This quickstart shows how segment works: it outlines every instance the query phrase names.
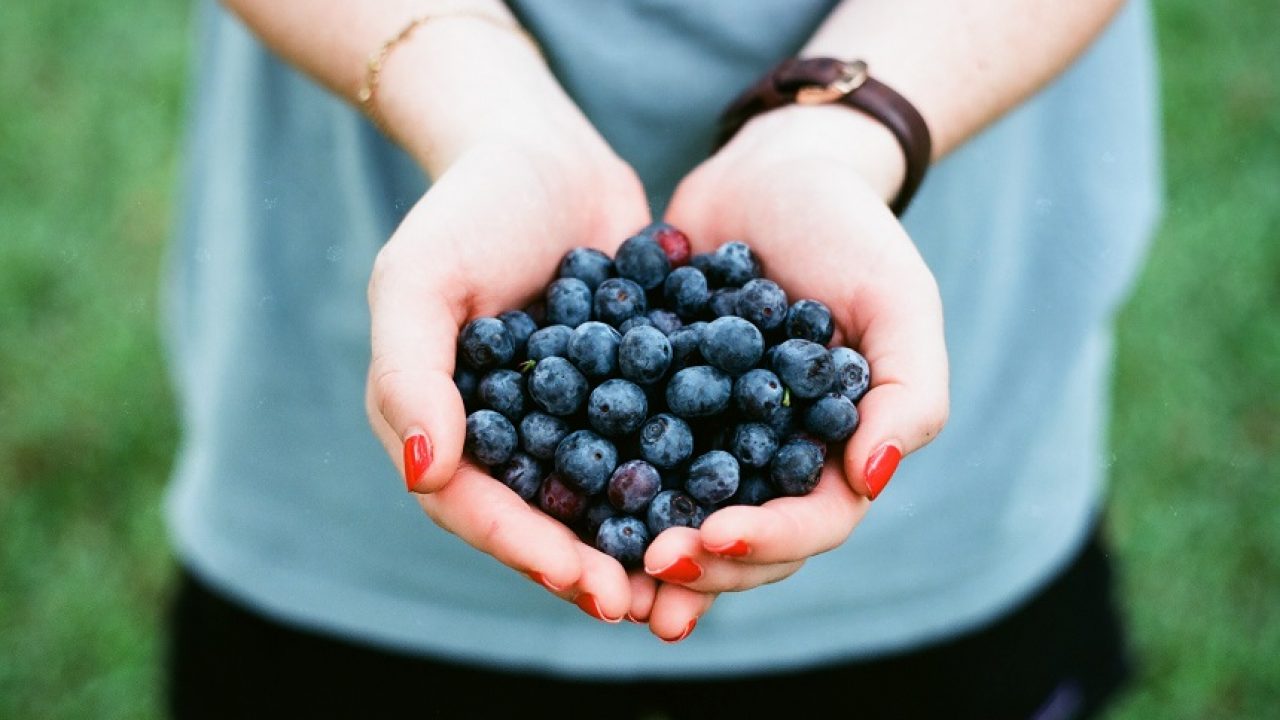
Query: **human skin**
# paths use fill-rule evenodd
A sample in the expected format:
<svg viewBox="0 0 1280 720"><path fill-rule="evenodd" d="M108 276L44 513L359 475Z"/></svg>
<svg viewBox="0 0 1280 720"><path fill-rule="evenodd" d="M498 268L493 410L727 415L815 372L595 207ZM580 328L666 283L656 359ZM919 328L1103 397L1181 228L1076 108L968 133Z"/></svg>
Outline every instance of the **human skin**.
<svg viewBox="0 0 1280 720"><path fill-rule="evenodd" d="M769 274L795 297L816 297L833 309L838 341L854 342L869 359L875 384L859 405L863 421L841 457L829 457L819 486L809 497L777 499L760 508L727 508L711 515L701 529L673 528L656 539L645 556L646 572L626 572L462 457L464 410L452 381L456 335L465 320L522 306L536 296L562 253L580 244L608 251L650 219L644 189L558 85L536 52L518 34L489 21L455 15L426 23L393 50L383 68L373 105L385 133L417 160L434 182L379 253L368 288L373 331L367 402L372 429L403 472L406 440L422 444L407 481L431 520L599 618L645 620L658 638L682 639L719 594L783 580L814 554L836 547L848 537L896 465L886 453L908 454L931 441L946 423L948 382L941 304L933 277L887 204L896 194L904 173L903 155L886 128L856 111L836 106L789 107L758 117L679 185L666 215L703 252L729 239L745 239L758 251ZM935 0L849 0L836 7L801 54L865 59L872 74L915 104L929 125L937 160L1060 73L1092 40L1119 6L1118 0L957 3ZM368 54L423 12L476 12L515 25L504 5L493 0L449 3L408 0L375 4L318 0L223 0L276 52L351 103L364 81ZM878 453L877 483L868 484L868 461Z"/></svg>

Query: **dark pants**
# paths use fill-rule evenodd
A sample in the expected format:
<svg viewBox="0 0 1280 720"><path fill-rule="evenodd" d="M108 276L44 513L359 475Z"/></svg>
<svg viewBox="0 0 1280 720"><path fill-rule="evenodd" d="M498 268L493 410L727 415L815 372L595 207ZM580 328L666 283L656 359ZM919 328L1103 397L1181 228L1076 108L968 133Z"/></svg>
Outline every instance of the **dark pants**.
<svg viewBox="0 0 1280 720"><path fill-rule="evenodd" d="M1036 596L988 627L915 651L799 672L696 681L584 682L463 665L369 648L275 623L216 594L190 574L184 572L172 611L169 702L173 716L182 718L383 717L402 714L413 717L654 718L749 718L817 713L856 718L1036 718L1042 720L1088 717L1098 713L1128 677L1128 659L1112 597L1110 568L1099 538L1095 536L1071 566Z"/></svg>

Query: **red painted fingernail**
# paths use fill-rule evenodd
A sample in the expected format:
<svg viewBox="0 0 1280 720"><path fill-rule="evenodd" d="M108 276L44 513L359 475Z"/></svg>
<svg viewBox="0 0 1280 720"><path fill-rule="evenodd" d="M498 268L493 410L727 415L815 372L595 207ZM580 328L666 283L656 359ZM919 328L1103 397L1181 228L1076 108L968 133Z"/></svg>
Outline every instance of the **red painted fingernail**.
<svg viewBox="0 0 1280 720"><path fill-rule="evenodd" d="M687 638L693 631L697 624L697 618L693 618L688 624L682 633L678 636L676 638L670 639L663 638L663 642L671 644L677 643Z"/></svg>
<svg viewBox="0 0 1280 720"><path fill-rule="evenodd" d="M901 458L901 452L895 445L885 444L870 456L865 467L865 477L869 490L871 500L875 500L886 486L897 468Z"/></svg>
<svg viewBox="0 0 1280 720"><path fill-rule="evenodd" d="M743 557L749 554L751 550L750 546L744 541L740 539L727 545L716 548L708 548L709 551L723 556L732 557Z"/></svg>
<svg viewBox="0 0 1280 720"><path fill-rule="evenodd" d="M425 435L421 434L412 434L405 440L403 452L405 480L407 490L413 492L416 486L429 467L432 461L431 450Z"/></svg>
<svg viewBox="0 0 1280 720"><path fill-rule="evenodd" d="M609 623L615 623L620 622L621 618L609 618L604 615L600 608L597 600L594 595L587 593L581 593L573 602L586 613L599 620Z"/></svg>
<svg viewBox="0 0 1280 720"><path fill-rule="evenodd" d="M662 581L676 583L689 583L697 580L703 575L703 569L689 557L680 557L679 559L660 571L645 571L650 575Z"/></svg>
<svg viewBox="0 0 1280 720"><path fill-rule="evenodd" d="M528 572L524 574L535 582L541 585L548 590L552 592L561 592L564 588L555 585L550 582L539 572Z"/></svg>

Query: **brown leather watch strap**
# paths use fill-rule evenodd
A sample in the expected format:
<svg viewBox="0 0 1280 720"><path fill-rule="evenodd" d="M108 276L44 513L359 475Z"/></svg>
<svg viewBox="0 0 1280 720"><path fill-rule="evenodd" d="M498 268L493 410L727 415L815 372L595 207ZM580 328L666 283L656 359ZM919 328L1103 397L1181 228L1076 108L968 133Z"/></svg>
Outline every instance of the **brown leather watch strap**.
<svg viewBox="0 0 1280 720"><path fill-rule="evenodd" d="M903 213L923 180L931 158L931 140L928 128L922 116L903 96L868 75L866 65L860 61L847 61L831 58L792 58L782 62L731 103L722 115L715 143L716 151L730 140L746 122L756 115L789 104L839 103L863 112L885 125L896 138L904 152L906 169L903 183L890 207L898 216Z"/></svg>

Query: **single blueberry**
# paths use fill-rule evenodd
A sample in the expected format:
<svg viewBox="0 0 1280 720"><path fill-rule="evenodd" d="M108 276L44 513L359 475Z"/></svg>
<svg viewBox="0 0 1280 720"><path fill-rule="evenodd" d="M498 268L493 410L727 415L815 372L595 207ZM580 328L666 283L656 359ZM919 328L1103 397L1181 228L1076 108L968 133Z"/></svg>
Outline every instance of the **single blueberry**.
<svg viewBox="0 0 1280 720"><path fill-rule="evenodd" d="M526 312L519 310L509 310L498 315L498 319L505 325L512 339L516 357L524 356L529 338L538 328L537 324Z"/></svg>
<svg viewBox="0 0 1280 720"><path fill-rule="evenodd" d="M713 450L695 459L689 469L685 484L685 489L689 495L704 505L715 505L728 499L738 490L740 468L738 462L730 453L719 450Z"/></svg>
<svg viewBox="0 0 1280 720"><path fill-rule="evenodd" d="M526 411L525 377L516 371L503 368L492 370L482 378L478 387L478 398L484 407L500 412L514 423L519 421Z"/></svg>
<svg viewBox="0 0 1280 720"><path fill-rule="evenodd" d="M613 506L621 511L634 514L643 511L662 488L662 480L657 468L643 460L630 460L618 466L610 478L607 488L607 495Z"/></svg>
<svg viewBox="0 0 1280 720"><path fill-rule="evenodd" d="M811 341L799 339L790 339L780 344L773 357L772 368L793 396L806 399L816 398L830 391L835 383L835 369L831 355L825 347Z"/></svg>
<svg viewBox="0 0 1280 720"><path fill-rule="evenodd" d="M644 314L647 310L647 300L643 289L635 282L626 278L610 278L602 283L595 291L593 300L595 317L599 320L615 327L619 326L631 317Z"/></svg>
<svg viewBox="0 0 1280 720"><path fill-rule="evenodd" d="M683 322L677 314L669 310L659 308L650 310L647 317L652 325L668 336L684 325Z"/></svg>
<svg viewBox="0 0 1280 720"><path fill-rule="evenodd" d="M663 288L663 295L666 305L683 319L690 320L700 316L706 311L711 295L706 277L701 271L693 267L686 266L675 269L666 278Z"/></svg>
<svg viewBox="0 0 1280 720"><path fill-rule="evenodd" d="M499 466L509 461L516 449L518 441L517 433L510 420L496 411L485 409L480 409L468 416L466 422L465 449L479 462L488 466Z"/></svg>
<svg viewBox="0 0 1280 720"><path fill-rule="evenodd" d="M568 343L573 329L566 325L550 325L534 332L529 338L527 346L527 358L536 362L552 356L566 357L567 353Z"/></svg>
<svg viewBox="0 0 1280 720"><path fill-rule="evenodd" d="M580 518L583 526L581 536L584 541L594 542L595 537L604 521L619 515L619 513L602 494L589 499L586 510Z"/></svg>
<svg viewBox="0 0 1280 720"><path fill-rule="evenodd" d="M782 439L790 437L797 430L797 419L794 405L789 404L776 407L762 420L774 433L777 438Z"/></svg>
<svg viewBox="0 0 1280 720"><path fill-rule="evenodd" d="M648 409L646 396L641 388L628 380L616 379L607 380L595 388L590 395L587 408L588 421L595 430L604 436L613 437L627 435L638 430L646 418Z"/></svg>
<svg viewBox="0 0 1280 720"><path fill-rule="evenodd" d="M498 479L514 491L523 499L527 501L533 501L546 475L545 469L537 459L523 452L515 452L508 463L504 465L498 475Z"/></svg>
<svg viewBox="0 0 1280 720"><path fill-rule="evenodd" d="M588 378L594 380L609 377L617 372L618 348L622 337L615 328L598 321L589 321L577 327L571 335L568 345L568 359Z"/></svg>
<svg viewBox="0 0 1280 720"><path fill-rule="evenodd" d="M589 430L578 430L571 433L560 443L555 452L555 472L562 480L589 495L597 494L604 488L617 465L617 454L615 446L604 438Z"/></svg>
<svg viewBox="0 0 1280 720"><path fill-rule="evenodd" d="M849 347L838 347L830 351L835 369L836 379L834 390L856 404L866 393L870 385L870 370L868 362L864 356Z"/></svg>
<svg viewBox="0 0 1280 720"><path fill-rule="evenodd" d="M704 333L700 345L701 354L710 364L732 375L741 375L753 367L761 360L764 350L764 339L759 329L743 318L726 315L711 322Z"/></svg>
<svg viewBox="0 0 1280 720"><path fill-rule="evenodd" d="M707 303L707 308L712 316L716 318L734 315L737 309L738 288L719 288L712 292Z"/></svg>
<svg viewBox="0 0 1280 720"><path fill-rule="evenodd" d="M809 494L818 482L825 457L825 449L815 441L803 438L792 438L783 444L775 454L769 468L770 478L774 485L783 495L800 496Z"/></svg>
<svg viewBox="0 0 1280 720"><path fill-rule="evenodd" d="M650 541L648 530L645 523L634 517L626 516L619 516L604 520L600 526L595 539L595 547L602 552L614 558L626 568L633 568L639 566Z"/></svg>
<svg viewBox="0 0 1280 720"><path fill-rule="evenodd" d="M464 404L470 404L474 402L478 388L480 376L478 373L461 363L459 363L455 368L453 375L454 383L464 401Z"/></svg>
<svg viewBox="0 0 1280 720"><path fill-rule="evenodd" d="M804 417L804 425L807 432L828 443L837 443L848 439L856 429L859 421L859 415L853 401L841 394L833 393L817 399L806 411Z"/></svg>
<svg viewBox="0 0 1280 720"><path fill-rule="evenodd" d="M733 455L744 467L762 468L768 465L779 445L778 437L767 425L759 423L743 423L736 427L729 446Z"/></svg>
<svg viewBox="0 0 1280 720"><path fill-rule="evenodd" d="M588 501L588 496L580 490L565 482L554 473L546 477L539 489L537 499L539 508L568 526L583 515L587 507Z"/></svg>
<svg viewBox="0 0 1280 720"><path fill-rule="evenodd" d="M619 332L624 336L632 329L636 327L645 326L653 327L653 321L646 315L637 315L631 317L624 321L618 328Z"/></svg>
<svg viewBox="0 0 1280 720"><path fill-rule="evenodd" d="M678 329L668 336L673 352L672 367L678 370L690 366L705 364L699 349L702 337L709 323L703 322L696 322Z"/></svg>
<svg viewBox="0 0 1280 720"><path fill-rule="evenodd" d="M734 404L742 415L749 419L762 421L768 418L774 410L782 405L784 390L782 383L772 371L762 368L756 368L746 372L735 380L733 390Z"/></svg>
<svg viewBox="0 0 1280 720"><path fill-rule="evenodd" d="M679 370L667 384L666 395L667 405L671 412L683 418L691 418L712 416L724 411L729 403L732 387L732 381L729 375L717 368L709 366L695 366Z"/></svg>
<svg viewBox="0 0 1280 720"><path fill-rule="evenodd" d="M690 495L678 490L664 490L653 499L646 514L647 524L651 537L655 538L664 530L670 527L684 527L699 528L706 516L706 511Z"/></svg>
<svg viewBox="0 0 1280 720"><path fill-rule="evenodd" d="M652 465L665 470L674 468L688 459L692 454L694 447L693 435L689 424L679 417L666 413L661 413L647 420L640 430L639 448L640 456Z"/></svg>
<svg viewBox="0 0 1280 720"><path fill-rule="evenodd" d="M589 386L586 378L574 365L564 358L554 356L538 361L528 379L528 390L534 402L551 415L567 416L577 412L587 400Z"/></svg>
<svg viewBox="0 0 1280 720"><path fill-rule="evenodd" d="M713 280L712 274L713 270L713 259L714 255L711 253L701 253L693 255L690 259L689 265L699 270L707 277L709 281Z"/></svg>
<svg viewBox="0 0 1280 720"><path fill-rule="evenodd" d="M788 338L808 340L824 346L831 342L834 332L834 324L830 310L821 302L810 299L802 299L793 304L787 311L785 322L785 328Z"/></svg>
<svg viewBox="0 0 1280 720"><path fill-rule="evenodd" d="M573 328L591 319L593 296L593 290L580 279L570 277L555 280L548 286L545 298L547 322L553 325L564 325Z"/></svg>
<svg viewBox="0 0 1280 720"><path fill-rule="evenodd" d="M667 337L655 327L638 327L631 330L624 335L618 349L618 365L622 376L637 383L645 385L655 383L667 373L672 361L672 347Z"/></svg>
<svg viewBox="0 0 1280 720"><path fill-rule="evenodd" d="M612 274L613 262L605 253L592 248L578 247L567 252L561 261L558 272L558 278L573 278L583 281L593 291L606 279Z"/></svg>
<svg viewBox="0 0 1280 720"><path fill-rule="evenodd" d="M756 278L745 283L736 295L736 314L752 323L764 333L770 332L782 326L786 319L788 308L787 296L781 287L771 280Z"/></svg>
<svg viewBox="0 0 1280 720"><path fill-rule="evenodd" d="M640 234L650 237L662 248L672 268L688 265L692 251L691 244L686 234L668 223L657 221L644 228Z"/></svg>
<svg viewBox="0 0 1280 720"><path fill-rule="evenodd" d="M761 276L761 266L759 260L749 246L742 242L723 243L715 252L711 260L711 279L721 286L740 287L751 280Z"/></svg>
<svg viewBox="0 0 1280 720"><path fill-rule="evenodd" d="M535 411L526 415L520 420L519 433L523 450L534 457L543 460L549 460L553 458L557 446L570 431L569 423L562 418L541 412Z"/></svg>
<svg viewBox="0 0 1280 720"><path fill-rule="evenodd" d="M503 322L493 317L481 317L468 322L461 331L459 338L459 351L464 361L475 370L486 370L503 365L511 361L515 354L515 347L511 336Z"/></svg>
<svg viewBox="0 0 1280 720"><path fill-rule="evenodd" d="M632 280L646 290L660 286L672 267L662 247L647 235L641 234L626 239L615 253L614 265L619 276Z"/></svg>
<svg viewBox="0 0 1280 720"><path fill-rule="evenodd" d="M777 497L778 493L764 472L752 469L743 469L737 493L731 499L729 504L758 506Z"/></svg>

